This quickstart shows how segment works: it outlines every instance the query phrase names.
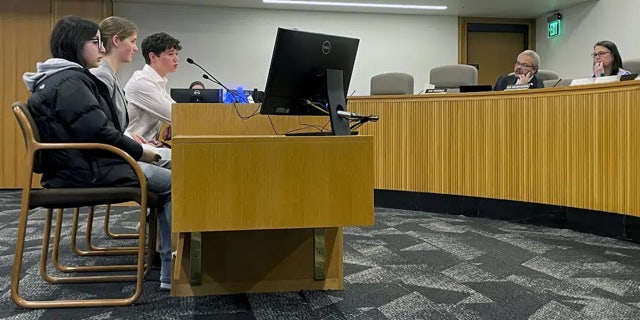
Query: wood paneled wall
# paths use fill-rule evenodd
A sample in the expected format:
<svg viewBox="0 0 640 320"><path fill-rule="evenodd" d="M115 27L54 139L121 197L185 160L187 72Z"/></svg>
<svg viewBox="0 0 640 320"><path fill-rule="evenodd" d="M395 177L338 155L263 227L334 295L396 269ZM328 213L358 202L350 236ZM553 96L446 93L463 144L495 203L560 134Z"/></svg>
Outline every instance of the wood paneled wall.
<svg viewBox="0 0 640 320"><path fill-rule="evenodd" d="M380 115L380 121L361 127L361 134L374 135L375 188L472 196L560 205L640 216L640 164L639 160L640 122L640 81L622 83L513 92L380 97L352 97L349 101L349 110L360 113L374 113Z"/></svg>
<svg viewBox="0 0 640 320"><path fill-rule="evenodd" d="M70 14L79 15L97 21L112 14L111 0L3 0L0 6L0 52L2 52L0 62L0 135L0 188L18 188L20 184L21 174L23 167L25 152L21 134L10 108L11 103L18 101L26 101L29 94L22 80L23 73L30 71L35 71L36 62L45 60L50 56L49 49L49 38L52 27L60 17Z"/></svg>

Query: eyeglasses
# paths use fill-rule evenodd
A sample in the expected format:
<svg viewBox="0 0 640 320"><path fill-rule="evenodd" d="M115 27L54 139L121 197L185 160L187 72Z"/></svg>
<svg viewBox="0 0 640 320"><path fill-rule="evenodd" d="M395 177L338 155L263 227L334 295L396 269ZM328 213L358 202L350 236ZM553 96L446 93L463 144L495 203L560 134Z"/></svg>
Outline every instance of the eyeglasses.
<svg viewBox="0 0 640 320"><path fill-rule="evenodd" d="M516 61L515 64L516 66L520 66L526 68L532 68L535 67L526 63L522 63L518 61Z"/></svg>
<svg viewBox="0 0 640 320"><path fill-rule="evenodd" d="M100 40L102 39L94 38L90 40L93 43L97 45L98 45L99 50L100 49L104 49L104 45L102 41Z"/></svg>
<svg viewBox="0 0 640 320"><path fill-rule="evenodd" d="M598 51L600 52L595 52L591 54L591 57L594 58L597 56L599 57L603 57L605 55L612 52L608 51Z"/></svg>

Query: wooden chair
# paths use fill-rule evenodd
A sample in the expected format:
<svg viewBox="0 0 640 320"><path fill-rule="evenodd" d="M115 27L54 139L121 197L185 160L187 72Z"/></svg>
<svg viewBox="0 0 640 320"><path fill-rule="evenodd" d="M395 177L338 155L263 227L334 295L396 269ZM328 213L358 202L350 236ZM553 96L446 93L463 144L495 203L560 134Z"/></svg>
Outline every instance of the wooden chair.
<svg viewBox="0 0 640 320"><path fill-rule="evenodd" d="M11 106L22 131L27 152L26 168L24 173L20 213L17 233L16 250L11 280L11 299L18 305L25 308L99 307L131 305L139 298L142 292L145 269L144 259L145 251L152 253L153 250L146 250L146 217L147 208L151 208L151 214L154 218L156 210L161 204L157 195L147 190L146 178L135 160L122 150L109 145L96 143L41 143L36 125L24 103L16 102ZM135 267L136 275L101 275L60 277L56 278L49 275L46 270L53 209L58 209L56 228L57 240L59 243L59 235L64 208L92 207L99 205L122 203L135 200L140 206L140 228L138 233L137 260ZM42 150L79 149L83 150L98 149L109 151L120 156L131 165L139 181L139 187L70 188L33 189L31 181L34 173L42 173ZM44 228L40 266L41 277L52 283L76 283L99 282L136 281L135 291L128 297L101 299L33 301L24 298L19 290L26 232L30 209L43 208L47 209ZM112 271L121 270L123 266L112 266L106 270ZM84 266L82 271L99 271L89 266Z"/></svg>

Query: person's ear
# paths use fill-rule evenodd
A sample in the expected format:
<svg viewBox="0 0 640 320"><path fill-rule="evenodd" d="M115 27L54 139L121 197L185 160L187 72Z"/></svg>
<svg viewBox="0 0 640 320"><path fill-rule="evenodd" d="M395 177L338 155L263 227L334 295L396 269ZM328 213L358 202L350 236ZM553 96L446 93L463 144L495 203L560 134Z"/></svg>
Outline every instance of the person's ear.
<svg viewBox="0 0 640 320"><path fill-rule="evenodd" d="M119 40L117 35L113 35L115 36L112 36L110 40L111 42L111 46L113 47L117 47L118 45Z"/></svg>

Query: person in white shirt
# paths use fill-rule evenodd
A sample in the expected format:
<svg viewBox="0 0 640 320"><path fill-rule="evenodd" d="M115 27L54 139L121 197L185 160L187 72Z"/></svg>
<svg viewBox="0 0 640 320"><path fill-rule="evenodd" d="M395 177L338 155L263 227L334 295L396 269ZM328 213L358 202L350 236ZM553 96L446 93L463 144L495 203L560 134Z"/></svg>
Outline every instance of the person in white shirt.
<svg viewBox="0 0 640 320"><path fill-rule="evenodd" d="M181 48L180 41L163 32L159 32L146 37L141 44L142 53L146 63L142 70L135 71L124 88L128 103L127 108L129 116L129 124L127 131L134 135L138 135L146 140L151 141L158 139L162 122L171 125L171 105L175 102L166 91L167 74L176 71L178 67L178 53ZM171 136L164 136L165 140L169 140Z"/></svg>

